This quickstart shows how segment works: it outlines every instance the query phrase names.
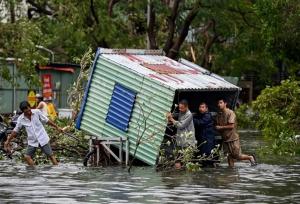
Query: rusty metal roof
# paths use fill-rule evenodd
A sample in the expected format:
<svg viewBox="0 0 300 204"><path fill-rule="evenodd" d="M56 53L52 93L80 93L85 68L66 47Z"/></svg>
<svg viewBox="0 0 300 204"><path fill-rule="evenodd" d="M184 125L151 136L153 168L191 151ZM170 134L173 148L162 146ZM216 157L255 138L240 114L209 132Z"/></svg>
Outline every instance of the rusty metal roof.
<svg viewBox="0 0 300 204"><path fill-rule="evenodd" d="M240 88L230 83L220 76L213 73L193 63L183 59L181 59L178 61L173 60L163 55L162 51L154 50L145 50L123 49L104 49L100 48L101 57L102 57L113 62L114 63L139 74L155 80L164 86L177 90L235 90Z"/></svg>

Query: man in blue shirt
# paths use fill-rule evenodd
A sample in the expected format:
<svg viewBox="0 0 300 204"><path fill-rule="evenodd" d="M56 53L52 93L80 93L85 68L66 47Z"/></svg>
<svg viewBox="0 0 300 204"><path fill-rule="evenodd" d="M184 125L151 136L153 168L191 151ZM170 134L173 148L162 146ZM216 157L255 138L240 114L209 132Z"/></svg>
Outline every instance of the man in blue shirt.
<svg viewBox="0 0 300 204"><path fill-rule="evenodd" d="M214 155L211 155L211 151L215 148L215 137L214 122L212 116L208 110L207 104L203 102L199 104L199 112L196 116L195 114L193 121L195 126L195 134L198 146L199 154L200 155L205 158L206 157L210 156L210 160L214 158ZM206 165L213 165L213 161L204 161L203 164Z"/></svg>

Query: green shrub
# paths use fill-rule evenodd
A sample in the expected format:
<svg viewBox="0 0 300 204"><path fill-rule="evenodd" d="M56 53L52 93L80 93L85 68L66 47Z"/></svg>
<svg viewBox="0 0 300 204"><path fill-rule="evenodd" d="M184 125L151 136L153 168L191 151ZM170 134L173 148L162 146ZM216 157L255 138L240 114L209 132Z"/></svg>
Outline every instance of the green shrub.
<svg viewBox="0 0 300 204"><path fill-rule="evenodd" d="M282 154L294 155L300 153L300 149L299 145L296 140L295 135L300 134L300 82L293 80L286 80L282 81L281 85L272 87L268 87L262 91L253 104L253 109L260 114L256 123L257 128L261 129L263 136L271 142L271 144L266 150L276 154L284 155Z"/></svg>
<svg viewBox="0 0 300 204"><path fill-rule="evenodd" d="M255 122L257 119L257 113L253 111L251 105L247 104L243 104L238 108L236 109L236 113L238 125L239 130L240 129L254 129L256 128L256 124Z"/></svg>

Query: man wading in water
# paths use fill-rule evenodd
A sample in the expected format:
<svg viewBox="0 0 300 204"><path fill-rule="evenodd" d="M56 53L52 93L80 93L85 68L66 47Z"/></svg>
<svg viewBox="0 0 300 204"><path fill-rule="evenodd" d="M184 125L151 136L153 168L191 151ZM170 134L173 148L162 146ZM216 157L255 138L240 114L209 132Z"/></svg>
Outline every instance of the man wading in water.
<svg viewBox="0 0 300 204"><path fill-rule="evenodd" d="M25 127L27 133L28 141L28 145L27 150L25 154L25 159L29 166L33 166L34 164L33 157L37 148L40 147L43 152L49 157L54 166L58 164L58 163L52 151L49 141L49 137L43 125L43 124L47 124L54 127L59 131L63 132L63 129L59 127L45 116L40 110L36 109L31 110L30 105L27 101L20 102L20 109L23 113L18 118L16 126L9 137L5 143L5 150L11 153L10 143L12 139L16 137L18 132L20 131L22 127Z"/></svg>
<svg viewBox="0 0 300 204"><path fill-rule="evenodd" d="M226 156L227 154L228 164L231 167L235 166L234 165L234 160L249 160L251 163L251 165L256 165L256 161L254 156L246 155L241 153L240 143L239 136L236 129L236 116L234 112L228 108L225 99L221 99L219 100L218 101L218 106L220 110L220 111L217 116L217 124L216 128L222 136L223 142L223 149Z"/></svg>

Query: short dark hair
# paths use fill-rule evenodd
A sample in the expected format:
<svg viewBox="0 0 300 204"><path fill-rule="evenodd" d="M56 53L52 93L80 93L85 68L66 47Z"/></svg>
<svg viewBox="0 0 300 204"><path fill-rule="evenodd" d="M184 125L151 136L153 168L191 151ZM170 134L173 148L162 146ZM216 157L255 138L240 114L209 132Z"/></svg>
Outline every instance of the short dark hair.
<svg viewBox="0 0 300 204"><path fill-rule="evenodd" d="M20 109L23 113L25 109L30 108L30 105L28 101L22 101L19 106Z"/></svg>
<svg viewBox="0 0 300 204"><path fill-rule="evenodd" d="M184 104L182 105L188 106L188 101L185 99L181 99L183 100L180 100L179 104Z"/></svg>
<svg viewBox="0 0 300 204"><path fill-rule="evenodd" d="M199 106L202 105L206 105L204 106L208 107L206 103L204 102L200 102Z"/></svg>
<svg viewBox="0 0 300 204"><path fill-rule="evenodd" d="M222 101L221 100L225 103L227 103L227 100L224 98L219 98L218 101Z"/></svg>

